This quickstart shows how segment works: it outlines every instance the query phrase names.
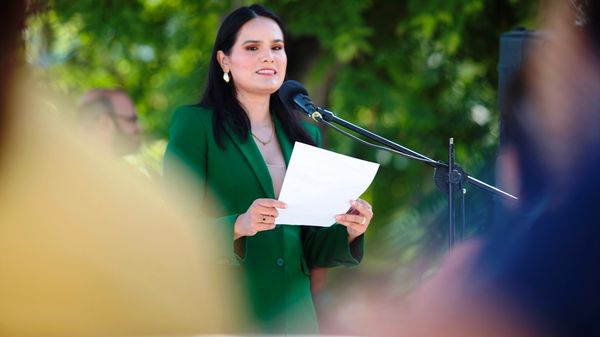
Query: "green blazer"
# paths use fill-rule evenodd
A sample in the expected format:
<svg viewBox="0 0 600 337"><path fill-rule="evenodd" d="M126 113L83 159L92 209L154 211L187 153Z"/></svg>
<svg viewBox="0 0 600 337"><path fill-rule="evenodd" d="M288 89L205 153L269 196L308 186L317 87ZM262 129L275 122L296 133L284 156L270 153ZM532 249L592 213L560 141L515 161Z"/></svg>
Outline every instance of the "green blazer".
<svg viewBox="0 0 600 337"><path fill-rule="evenodd" d="M349 246L346 228L338 224L328 228L304 226L278 225L275 229L258 233L254 236L240 238L234 246L233 227L238 215L244 213L256 198L275 198L270 174L263 158L251 136L244 142L235 134L229 130L224 135L224 148L219 147L214 138L213 129L213 111L196 106L183 106L175 110L170 131L170 138L164 158L164 177L168 180L174 173L176 163L181 162L190 169L196 181L194 185L202 196L210 195L220 202L221 210L207 215L205 222L223 232L226 241L222 243L223 250L218 263L229 265L238 270L247 287L251 313L259 332L274 333L318 333L318 328L315 309L310 290L310 267L354 266L361 262L363 251L363 237L358 238ZM276 134L287 165L293 145L281 127L280 120L274 119ZM313 125L305 123L305 127L317 144L321 142L319 130Z"/></svg>

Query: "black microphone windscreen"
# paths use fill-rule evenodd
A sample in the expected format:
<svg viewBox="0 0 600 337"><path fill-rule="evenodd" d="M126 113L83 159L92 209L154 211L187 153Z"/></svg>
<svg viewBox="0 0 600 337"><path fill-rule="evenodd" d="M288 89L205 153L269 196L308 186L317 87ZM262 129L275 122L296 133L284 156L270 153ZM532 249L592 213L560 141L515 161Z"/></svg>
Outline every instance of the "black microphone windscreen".
<svg viewBox="0 0 600 337"><path fill-rule="evenodd" d="M293 100L296 95L301 94L308 96L308 93L304 86L299 82L292 80L286 80L282 85L279 90L278 94L280 99L287 109L292 111L294 110L298 110L298 107L294 104Z"/></svg>

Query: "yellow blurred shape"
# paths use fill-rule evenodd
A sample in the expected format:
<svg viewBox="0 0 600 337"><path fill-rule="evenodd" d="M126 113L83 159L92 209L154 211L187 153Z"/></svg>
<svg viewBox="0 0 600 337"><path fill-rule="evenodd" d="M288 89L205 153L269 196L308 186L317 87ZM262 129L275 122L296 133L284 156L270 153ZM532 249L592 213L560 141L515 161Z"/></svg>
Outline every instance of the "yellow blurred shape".
<svg viewBox="0 0 600 337"><path fill-rule="evenodd" d="M103 151L86 142L45 104L41 94L30 84L24 84L21 89L4 135L0 150L0 336L117 336L203 334L227 332L241 317L228 300L236 295L229 282L208 266L211 256L210 233L186 213L164 198L166 194L124 163L116 161Z"/></svg>

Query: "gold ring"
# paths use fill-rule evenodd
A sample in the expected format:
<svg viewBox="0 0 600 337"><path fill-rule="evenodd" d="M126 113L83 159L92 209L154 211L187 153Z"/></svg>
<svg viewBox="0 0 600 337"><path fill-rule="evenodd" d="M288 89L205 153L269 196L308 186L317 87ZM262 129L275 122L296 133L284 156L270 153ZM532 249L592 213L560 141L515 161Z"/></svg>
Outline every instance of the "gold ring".
<svg viewBox="0 0 600 337"><path fill-rule="evenodd" d="M366 223L367 219L366 217L363 217L363 219L361 223L361 225L364 225Z"/></svg>

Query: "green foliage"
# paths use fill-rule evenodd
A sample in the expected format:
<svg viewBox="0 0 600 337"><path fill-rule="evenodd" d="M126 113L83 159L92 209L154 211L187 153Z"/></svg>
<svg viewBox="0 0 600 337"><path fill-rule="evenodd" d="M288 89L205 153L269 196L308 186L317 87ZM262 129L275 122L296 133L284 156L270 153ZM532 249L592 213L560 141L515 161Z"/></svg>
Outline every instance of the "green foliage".
<svg viewBox="0 0 600 337"><path fill-rule="evenodd" d="M231 9L227 1L94 1L90 0L74 1L55 0L50 2L50 10L31 19L29 27L29 59L40 76L54 84L60 91L76 97L88 89L96 87L121 87L133 97L144 128L148 135L165 138L171 113L175 106L198 101L211 47L221 15Z"/></svg>
<svg viewBox="0 0 600 337"><path fill-rule="evenodd" d="M448 138L454 137L457 144L457 161L469 172L493 183L493 157L497 146L498 118L496 109L497 59L500 34L519 26L530 26L538 3L500 0L445 0L372 1L273 0L266 3L285 20L291 38L286 46L289 58L305 65L300 76L317 102L337 112L339 116L435 159L446 159ZM31 19L27 36L27 55L37 74L59 90L74 97L93 87L122 87L134 97L146 135L150 138L162 139L166 137L171 113L175 106L197 101L202 88L212 44L220 19L233 8L249 1L173 0L99 1L86 0L74 1L51 0L49 9ZM432 169L408 159L365 147L337 134L327 132L328 146L335 151L382 163L381 169L366 197L373 203L376 216L368 233L368 254L364 270L386 268L402 270L419 265L413 272L420 278L444 250L446 237L445 195L436 191L431 179ZM471 187L468 196L468 234L481 233L489 219L485 210L489 205L489 197ZM160 142L148 157L152 167L158 167L156 149L165 147Z"/></svg>
<svg viewBox="0 0 600 337"><path fill-rule="evenodd" d="M365 24L364 19L361 14L371 5L371 1L360 0L334 1L306 1L296 0L282 3L278 1L272 1L271 8L278 13L282 13L284 19L290 32L296 36L308 36L315 37L323 48L333 51L337 58L344 62L350 61L360 53L370 51L367 39L373 32L371 28Z"/></svg>

